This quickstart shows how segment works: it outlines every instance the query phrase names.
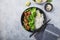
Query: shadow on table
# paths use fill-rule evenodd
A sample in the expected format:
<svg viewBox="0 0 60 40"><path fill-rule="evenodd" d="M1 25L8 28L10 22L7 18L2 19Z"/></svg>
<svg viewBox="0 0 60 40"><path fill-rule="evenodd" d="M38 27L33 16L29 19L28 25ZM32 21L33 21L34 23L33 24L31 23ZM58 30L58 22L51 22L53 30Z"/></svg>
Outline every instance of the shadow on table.
<svg viewBox="0 0 60 40"><path fill-rule="evenodd" d="M60 30L54 26L53 24L48 24L46 28L48 30L54 33L57 34L57 35L54 35L46 31L41 31L42 32L36 33L34 36L36 40L57 40L58 37L60 36ZM58 36L57 35L58 35Z"/></svg>

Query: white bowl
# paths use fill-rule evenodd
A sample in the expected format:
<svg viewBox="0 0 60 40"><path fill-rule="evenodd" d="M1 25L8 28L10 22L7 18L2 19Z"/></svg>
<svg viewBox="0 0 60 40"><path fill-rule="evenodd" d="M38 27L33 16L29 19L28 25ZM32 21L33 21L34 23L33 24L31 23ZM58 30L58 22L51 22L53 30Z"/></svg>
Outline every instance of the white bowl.
<svg viewBox="0 0 60 40"><path fill-rule="evenodd" d="M47 0L41 0L41 2L39 3L35 1L37 0L33 0L34 2L38 4L42 4L47 2Z"/></svg>

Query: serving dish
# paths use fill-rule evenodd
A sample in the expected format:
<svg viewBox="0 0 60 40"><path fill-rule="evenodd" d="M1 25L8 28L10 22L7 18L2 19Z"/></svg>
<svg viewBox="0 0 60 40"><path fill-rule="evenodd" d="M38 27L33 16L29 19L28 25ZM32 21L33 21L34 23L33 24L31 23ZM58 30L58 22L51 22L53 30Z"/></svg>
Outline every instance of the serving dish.
<svg viewBox="0 0 60 40"><path fill-rule="evenodd" d="M37 7L30 7L25 10L23 12L21 16L21 23L24 29L28 31L31 32L33 32L34 30L38 30L36 29L35 29L32 31L31 28L28 30L23 26L25 26L23 20L24 22L24 15L25 17L24 12L29 9L36 8L36 10L39 10L42 15L43 13L44 18L43 16L44 20L43 23L47 20L46 16L43 10Z"/></svg>

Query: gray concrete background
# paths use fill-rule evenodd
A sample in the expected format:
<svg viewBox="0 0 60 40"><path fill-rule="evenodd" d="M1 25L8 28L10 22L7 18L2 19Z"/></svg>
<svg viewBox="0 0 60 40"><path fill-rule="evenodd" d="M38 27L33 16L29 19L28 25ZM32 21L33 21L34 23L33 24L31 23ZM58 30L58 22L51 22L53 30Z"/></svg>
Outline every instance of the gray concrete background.
<svg viewBox="0 0 60 40"><path fill-rule="evenodd" d="M25 2L27 1L29 0L1 0L0 1L0 40L35 40L37 39L33 36L32 38L29 38L29 36L31 33L26 31L22 26L21 24L21 20L19 19L21 19L21 15L23 11L27 8L29 8L25 6ZM60 29L60 0L53 0L52 5L53 3L54 8L52 12L46 12L44 9L44 5L38 5L36 4L31 0L28 1L31 1L31 3L30 7L34 6L37 7L38 7L43 10L46 14L48 19L51 19L50 23L55 25L53 26L59 29ZM58 33L57 32L57 34L58 34ZM49 34L48 33L48 35L49 35ZM53 37L54 37L54 36L53 35Z"/></svg>

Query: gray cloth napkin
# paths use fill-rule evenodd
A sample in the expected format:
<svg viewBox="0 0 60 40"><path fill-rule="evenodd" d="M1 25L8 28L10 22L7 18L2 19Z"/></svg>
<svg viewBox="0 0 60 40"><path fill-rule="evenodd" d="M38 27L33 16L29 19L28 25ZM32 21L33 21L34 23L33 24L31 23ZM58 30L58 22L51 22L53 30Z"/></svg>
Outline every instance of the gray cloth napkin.
<svg viewBox="0 0 60 40"><path fill-rule="evenodd" d="M48 24L45 30L39 33L37 33L33 36L37 39L35 40L58 40L58 39L60 35L60 30L57 28L52 24Z"/></svg>

